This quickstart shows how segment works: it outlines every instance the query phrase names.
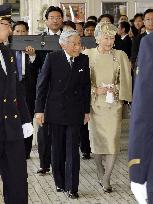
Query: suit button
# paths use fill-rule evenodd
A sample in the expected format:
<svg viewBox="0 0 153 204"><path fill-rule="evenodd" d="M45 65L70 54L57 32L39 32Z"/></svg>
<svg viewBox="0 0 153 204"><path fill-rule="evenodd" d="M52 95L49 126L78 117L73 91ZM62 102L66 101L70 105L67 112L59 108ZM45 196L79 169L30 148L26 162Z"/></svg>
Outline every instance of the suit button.
<svg viewBox="0 0 153 204"><path fill-rule="evenodd" d="M6 97L3 101L5 104L7 101Z"/></svg>
<svg viewBox="0 0 153 204"><path fill-rule="evenodd" d="M74 94L77 94L79 92L75 91L74 90Z"/></svg>
<svg viewBox="0 0 153 204"><path fill-rule="evenodd" d="M16 98L15 97L13 101L16 102Z"/></svg>
<svg viewBox="0 0 153 204"><path fill-rule="evenodd" d="M58 80L59 82L60 84L62 80Z"/></svg>
<svg viewBox="0 0 153 204"><path fill-rule="evenodd" d="M9 117L6 115L3 117L6 119Z"/></svg>
<svg viewBox="0 0 153 204"><path fill-rule="evenodd" d="M14 118L17 118L19 116L15 115L14 114Z"/></svg>

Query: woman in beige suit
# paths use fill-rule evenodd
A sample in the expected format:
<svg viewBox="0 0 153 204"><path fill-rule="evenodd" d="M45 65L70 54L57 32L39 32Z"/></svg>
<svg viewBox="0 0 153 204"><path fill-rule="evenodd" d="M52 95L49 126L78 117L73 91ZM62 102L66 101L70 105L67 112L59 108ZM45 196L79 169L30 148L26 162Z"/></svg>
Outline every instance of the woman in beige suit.
<svg viewBox="0 0 153 204"><path fill-rule="evenodd" d="M113 49L114 42L117 29L113 24L97 24L95 31L95 37L98 45L97 48L88 49L83 52L88 55L90 64L91 72L92 92L91 107L90 122L89 126L90 130L90 134L91 150L94 154L96 164L97 168L97 174L100 185L102 186L104 191L109 193L112 192L112 188L110 184L110 179L111 173L113 169L116 156L120 149L120 142L121 126L122 114L123 100L127 101L131 101L131 75L130 64L127 55L122 51ZM105 159L105 166L103 163Z"/></svg>

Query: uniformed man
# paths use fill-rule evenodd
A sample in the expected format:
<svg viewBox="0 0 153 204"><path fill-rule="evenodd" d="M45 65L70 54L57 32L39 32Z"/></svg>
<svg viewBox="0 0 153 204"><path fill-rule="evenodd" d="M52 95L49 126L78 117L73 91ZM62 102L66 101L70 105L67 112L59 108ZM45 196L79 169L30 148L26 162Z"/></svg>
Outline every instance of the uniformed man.
<svg viewBox="0 0 153 204"><path fill-rule="evenodd" d="M133 98L132 109L131 121L130 128L129 153L129 168L131 184L131 188L137 200L141 204L153 204L153 174L152 176L153 168L153 59L153 33L145 36L141 41L139 53L138 58L138 65L136 73L136 79Z"/></svg>
<svg viewBox="0 0 153 204"><path fill-rule="evenodd" d="M0 168L1 176L3 183L3 188L4 200L5 204L28 204L28 196L27 173L26 162L24 146L23 134L28 135L30 130L28 126L31 119L30 118L27 107L25 101L23 96L22 98L22 89L17 79L17 72L15 60L14 56L12 52L8 47L3 44L7 39L11 30L10 24L4 20L8 10L11 11L10 8L5 5L0 5Z"/></svg>

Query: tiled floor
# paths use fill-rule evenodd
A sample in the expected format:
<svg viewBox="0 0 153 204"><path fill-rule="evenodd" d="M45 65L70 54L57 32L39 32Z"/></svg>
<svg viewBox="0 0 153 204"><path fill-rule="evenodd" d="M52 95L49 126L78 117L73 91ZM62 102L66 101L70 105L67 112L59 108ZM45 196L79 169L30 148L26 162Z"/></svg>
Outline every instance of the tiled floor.
<svg viewBox="0 0 153 204"><path fill-rule="evenodd" d="M29 179L28 177L29 185L29 204L87 204L137 204L130 190L129 185L128 173L127 162L127 150L123 149L117 159L113 172L111 182L114 189L114 192L110 194L104 193L101 187L97 182L96 172L96 168L93 159L85 161L81 159L80 179L79 192L80 196L78 200L72 200L67 198L66 194L62 193L58 193L56 192L53 179L52 174L49 174L45 176L41 176L35 173L39 167L38 151L35 147L31 155L32 156L30 160L28 160L28 167ZM0 181L0 204L3 204L2 197L2 184ZM124 130L122 134L126 134L128 132Z"/></svg>

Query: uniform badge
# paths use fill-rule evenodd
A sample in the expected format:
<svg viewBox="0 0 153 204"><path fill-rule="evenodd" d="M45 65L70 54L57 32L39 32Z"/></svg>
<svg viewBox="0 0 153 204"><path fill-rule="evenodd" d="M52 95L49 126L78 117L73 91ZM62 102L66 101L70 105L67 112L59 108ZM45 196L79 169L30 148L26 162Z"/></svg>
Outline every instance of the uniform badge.
<svg viewBox="0 0 153 204"><path fill-rule="evenodd" d="M139 71L139 67L137 67L136 70L136 75L138 75L140 70Z"/></svg>
<svg viewBox="0 0 153 204"><path fill-rule="evenodd" d="M11 57L11 64L14 60L13 57Z"/></svg>

